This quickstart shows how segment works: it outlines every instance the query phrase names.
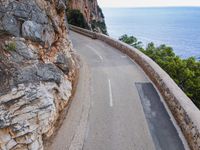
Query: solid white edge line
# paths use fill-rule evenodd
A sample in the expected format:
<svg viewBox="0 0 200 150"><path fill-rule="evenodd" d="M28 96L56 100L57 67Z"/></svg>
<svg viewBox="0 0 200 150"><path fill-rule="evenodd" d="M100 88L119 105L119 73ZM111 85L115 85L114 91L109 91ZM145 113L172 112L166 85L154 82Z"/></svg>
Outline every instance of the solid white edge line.
<svg viewBox="0 0 200 150"><path fill-rule="evenodd" d="M110 105L110 107L113 107L113 101L112 90L111 83L110 79L108 79L109 91Z"/></svg>

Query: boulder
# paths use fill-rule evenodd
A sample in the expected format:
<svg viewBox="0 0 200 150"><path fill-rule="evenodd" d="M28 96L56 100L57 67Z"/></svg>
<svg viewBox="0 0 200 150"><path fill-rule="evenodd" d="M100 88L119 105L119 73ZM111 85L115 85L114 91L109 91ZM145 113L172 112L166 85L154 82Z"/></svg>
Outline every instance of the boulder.
<svg viewBox="0 0 200 150"><path fill-rule="evenodd" d="M27 39L29 39L33 41L39 42L43 42L43 44L48 44L49 47L52 43L53 43L55 34L53 29L54 28L48 25L42 25L37 23L33 21L25 21L22 25L22 36Z"/></svg>
<svg viewBox="0 0 200 150"><path fill-rule="evenodd" d="M9 14L5 14L3 18L2 19L2 26L3 30L7 31L6 32L15 36L19 36L20 34L20 29L16 19L15 18L15 17Z"/></svg>
<svg viewBox="0 0 200 150"><path fill-rule="evenodd" d="M37 22L31 21L25 21L22 25L22 35L24 38L32 40L38 42L42 42L42 37L43 29L42 25L35 23Z"/></svg>
<svg viewBox="0 0 200 150"><path fill-rule="evenodd" d="M58 84L60 83L61 79L62 72L54 65L52 64L41 64L41 63L37 65L37 70L36 74L40 79L42 81L46 81L53 82L53 81L57 83Z"/></svg>
<svg viewBox="0 0 200 150"><path fill-rule="evenodd" d="M66 54L60 53L59 53L56 59L56 63L55 61L56 66L60 68L65 74L68 74L69 70L69 63L68 58L64 55Z"/></svg>
<svg viewBox="0 0 200 150"><path fill-rule="evenodd" d="M16 40L16 50L15 50L17 54L21 56L25 59L30 60L34 60L38 59L37 50L38 49L32 49L29 47L27 45L23 40L19 39L20 40Z"/></svg>
<svg viewBox="0 0 200 150"><path fill-rule="evenodd" d="M58 84L59 84L61 80L61 76L64 74L53 64L46 64L40 63L38 64L26 67L16 69L13 73L13 84L16 85L24 83L34 82L38 82L42 81L47 82L54 82Z"/></svg>

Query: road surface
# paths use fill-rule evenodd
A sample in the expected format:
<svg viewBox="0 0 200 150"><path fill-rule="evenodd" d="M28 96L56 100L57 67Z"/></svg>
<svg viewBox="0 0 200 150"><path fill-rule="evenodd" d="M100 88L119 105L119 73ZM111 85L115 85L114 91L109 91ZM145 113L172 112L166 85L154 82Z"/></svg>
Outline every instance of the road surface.
<svg viewBox="0 0 200 150"><path fill-rule="evenodd" d="M91 105L88 114L87 124L86 122L79 132L83 138L82 145L79 138L79 142L74 142L80 145L79 149L88 150L184 150L185 148L177 130L172 122L170 117L162 102L160 97L153 85L140 68L128 57L117 50L98 40L94 40L71 31L70 35L74 48L87 63L90 69L91 82L90 85L90 93ZM59 144L52 144L59 150L65 150L61 145L66 144L65 139L62 138L65 133L66 128L63 128L57 137ZM84 92L82 92L80 97L84 97Z"/></svg>
<svg viewBox="0 0 200 150"><path fill-rule="evenodd" d="M150 150L156 149L169 150L183 150L184 148L177 132L157 92L151 83L138 66L125 55L113 48L102 42L85 37L76 33L72 32L71 35L74 47L87 62L91 68L92 106L89 115L89 120L83 149L86 150Z"/></svg>

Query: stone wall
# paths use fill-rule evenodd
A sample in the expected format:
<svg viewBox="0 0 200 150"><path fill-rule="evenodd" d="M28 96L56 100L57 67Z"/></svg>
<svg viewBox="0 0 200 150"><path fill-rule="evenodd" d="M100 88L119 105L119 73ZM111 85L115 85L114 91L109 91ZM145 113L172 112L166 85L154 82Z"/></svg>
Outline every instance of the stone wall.
<svg viewBox="0 0 200 150"><path fill-rule="evenodd" d="M60 112L63 110L68 103L71 96L73 81L75 73L75 62L72 56L73 54L71 43L68 38L68 33L65 9L66 9L65 0L0 0L0 84L0 150L43 150L43 137L50 137L54 131L56 121L59 117Z"/></svg>
<svg viewBox="0 0 200 150"><path fill-rule="evenodd" d="M98 39L116 48L127 55L137 63L145 72L154 83L159 90L171 111L182 131L189 145L192 150L200 150L200 111L170 77L167 73L158 66L154 61L138 50L124 43L112 38L105 35L88 31L84 29L78 28L70 25L70 29L86 36Z"/></svg>

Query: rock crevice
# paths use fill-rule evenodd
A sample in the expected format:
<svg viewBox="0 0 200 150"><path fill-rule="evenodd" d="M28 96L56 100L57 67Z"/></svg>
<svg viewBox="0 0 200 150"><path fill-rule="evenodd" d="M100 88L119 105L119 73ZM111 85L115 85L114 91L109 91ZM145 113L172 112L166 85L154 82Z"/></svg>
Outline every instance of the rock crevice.
<svg viewBox="0 0 200 150"><path fill-rule="evenodd" d="M75 73L75 63L72 54L72 48L71 43L68 37L68 30L65 11L66 7L66 0L0 0L0 83L1 81L0 90L0 149L5 150L43 150L43 136L47 137L51 136L54 130L56 121L59 117L59 113L65 108L71 96L72 90L72 83Z"/></svg>

